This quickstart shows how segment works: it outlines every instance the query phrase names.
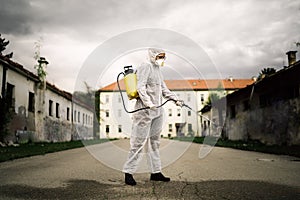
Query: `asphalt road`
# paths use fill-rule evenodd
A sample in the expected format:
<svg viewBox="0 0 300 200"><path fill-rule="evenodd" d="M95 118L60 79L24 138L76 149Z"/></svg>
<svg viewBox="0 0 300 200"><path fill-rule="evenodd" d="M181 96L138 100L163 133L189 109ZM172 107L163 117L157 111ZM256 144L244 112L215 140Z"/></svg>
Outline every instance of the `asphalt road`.
<svg viewBox="0 0 300 200"><path fill-rule="evenodd" d="M223 199L300 199L300 165L299 158L281 156L216 147L203 159L199 159L199 150L201 145L166 140L162 141L162 161L164 166L163 173L171 178L171 182L165 183L149 181L149 174L143 166L146 162L142 161L140 172L134 175L137 182L137 186L128 186L124 184L124 177L120 169L126 158L129 140L121 140L108 143L39 156L37 156L0 163L0 199L27 199L84 199L88 200L95 199Z"/></svg>

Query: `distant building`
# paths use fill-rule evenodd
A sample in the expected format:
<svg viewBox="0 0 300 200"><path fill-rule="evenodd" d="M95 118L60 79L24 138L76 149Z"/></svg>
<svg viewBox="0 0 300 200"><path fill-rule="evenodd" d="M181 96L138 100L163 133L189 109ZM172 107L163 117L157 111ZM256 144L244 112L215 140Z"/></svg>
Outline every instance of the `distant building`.
<svg viewBox="0 0 300 200"><path fill-rule="evenodd" d="M220 101L227 102L226 110L222 110L217 105L212 108L211 112L226 115L225 125L223 129L223 136L231 140L258 140L267 144L290 145L300 145L300 79L300 62L296 60L296 51L287 52L289 62L289 66L285 67L277 72L258 81L246 87L228 95Z"/></svg>
<svg viewBox="0 0 300 200"><path fill-rule="evenodd" d="M167 87L177 95L179 99L183 100L188 105L196 112L194 112L186 108L177 107L174 103L169 102L164 106L165 116L165 120L163 130L161 134L164 137L187 136L201 136L205 134L203 124L206 120L199 117L198 112L205 104L210 94L215 91L221 91L223 95L230 93L238 89L243 88L253 83L253 79L234 79L221 80L165 80ZM101 120L100 127L100 137L119 138L130 137L132 122L130 114L127 114L124 110L121 97L116 83L113 83L105 87L104 87L99 90L100 96L100 116ZM125 103L128 110L133 110L134 100L129 101L125 92L125 88L122 80L120 84L123 94Z"/></svg>
<svg viewBox="0 0 300 200"><path fill-rule="evenodd" d="M46 82L44 86L38 76L27 70L23 66L0 55L0 70L1 96L6 96L9 100L9 105L13 113L12 119L8 126L10 134L7 136L7 140L15 142L23 137L36 141L49 141L53 142L62 141L68 141L72 139L89 138L93 137L93 113L87 105L73 99L71 94L57 88L57 87Z"/></svg>

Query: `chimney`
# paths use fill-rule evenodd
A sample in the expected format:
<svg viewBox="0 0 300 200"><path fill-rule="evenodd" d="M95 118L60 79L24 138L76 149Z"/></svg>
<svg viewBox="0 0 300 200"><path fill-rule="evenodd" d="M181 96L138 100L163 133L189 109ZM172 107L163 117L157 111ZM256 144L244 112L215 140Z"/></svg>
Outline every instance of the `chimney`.
<svg viewBox="0 0 300 200"><path fill-rule="evenodd" d="M290 51L285 54L288 56L288 66L293 65L296 61L296 55L297 51Z"/></svg>
<svg viewBox="0 0 300 200"><path fill-rule="evenodd" d="M228 80L231 82L233 82L233 77L231 75Z"/></svg>

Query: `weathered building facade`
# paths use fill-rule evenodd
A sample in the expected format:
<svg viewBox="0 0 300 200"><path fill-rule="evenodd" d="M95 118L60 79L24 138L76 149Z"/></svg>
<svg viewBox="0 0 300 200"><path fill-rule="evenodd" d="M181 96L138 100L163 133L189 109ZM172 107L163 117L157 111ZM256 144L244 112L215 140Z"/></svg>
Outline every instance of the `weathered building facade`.
<svg viewBox="0 0 300 200"><path fill-rule="evenodd" d="M28 137L27 139L35 141L49 141L53 142L62 141L68 141L72 139L87 138L91 138L93 135L93 113L89 107L73 98L72 94L61 90L55 86L41 80L38 76L27 70L21 65L7 58L0 56L0 70L1 96L7 98L12 112L12 117L8 126L9 133L6 138L6 140L15 142L23 137Z"/></svg>
<svg viewBox="0 0 300 200"><path fill-rule="evenodd" d="M226 96L227 107L226 110L219 109L217 105L211 109L214 114L220 112L223 114L226 113L225 125L223 131L224 135L223 136L231 140L258 140L266 144L291 145L300 145L300 79L300 61L296 62L295 57L296 52L287 52L288 56L292 53L293 61L292 63L289 57L289 66L285 67L277 72L271 75L261 79L251 85L246 87Z"/></svg>

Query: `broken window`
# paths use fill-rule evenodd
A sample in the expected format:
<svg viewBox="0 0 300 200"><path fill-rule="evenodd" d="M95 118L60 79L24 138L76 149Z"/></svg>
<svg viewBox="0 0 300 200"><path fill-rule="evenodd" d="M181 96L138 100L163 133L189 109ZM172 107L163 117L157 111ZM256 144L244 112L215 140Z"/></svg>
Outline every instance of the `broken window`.
<svg viewBox="0 0 300 200"><path fill-rule="evenodd" d="M109 131L110 128L109 125L106 125L106 133L109 133L110 129Z"/></svg>
<svg viewBox="0 0 300 200"><path fill-rule="evenodd" d="M59 105L59 103L56 103L56 118L60 118Z"/></svg>
<svg viewBox="0 0 300 200"><path fill-rule="evenodd" d="M34 112L35 107L34 104L35 106L34 93L30 92L29 92L28 105L28 111L30 112Z"/></svg>
<svg viewBox="0 0 300 200"><path fill-rule="evenodd" d="M67 120L69 121L70 120L69 115L70 117L70 109L71 108L67 107Z"/></svg>
<svg viewBox="0 0 300 200"><path fill-rule="evenodd" d="M49 116L53 116L53 101L51 100L49 100Z"/></svg>
<svg viewBox="0 0 300 200"><path fill-rule="evenodd" d="M231 105L230 108L230 116L231 118L235 118L236 116L236 114L235 105Z"/></svg>
<svg viewBox="0 0 300 200"><path fill-rule="evenodd" d="M121 133L122 133L122 125L118 125L118 132Z"/></svg>
<svg viewBox="0 0 300 200"><path fill-rule="evenodd" d="M8 102L8 106L11 108L15 108L15 93L14 95L15 91L15 86L9 83L7 83L7 91L6 93Z"/></svg>
<svg viewBox="0 0 300 200"><path fill-rule="evenodd" d="M243 103L243 110L246 111L250 109L250 105L249 100L245 100Z"/></svg>

